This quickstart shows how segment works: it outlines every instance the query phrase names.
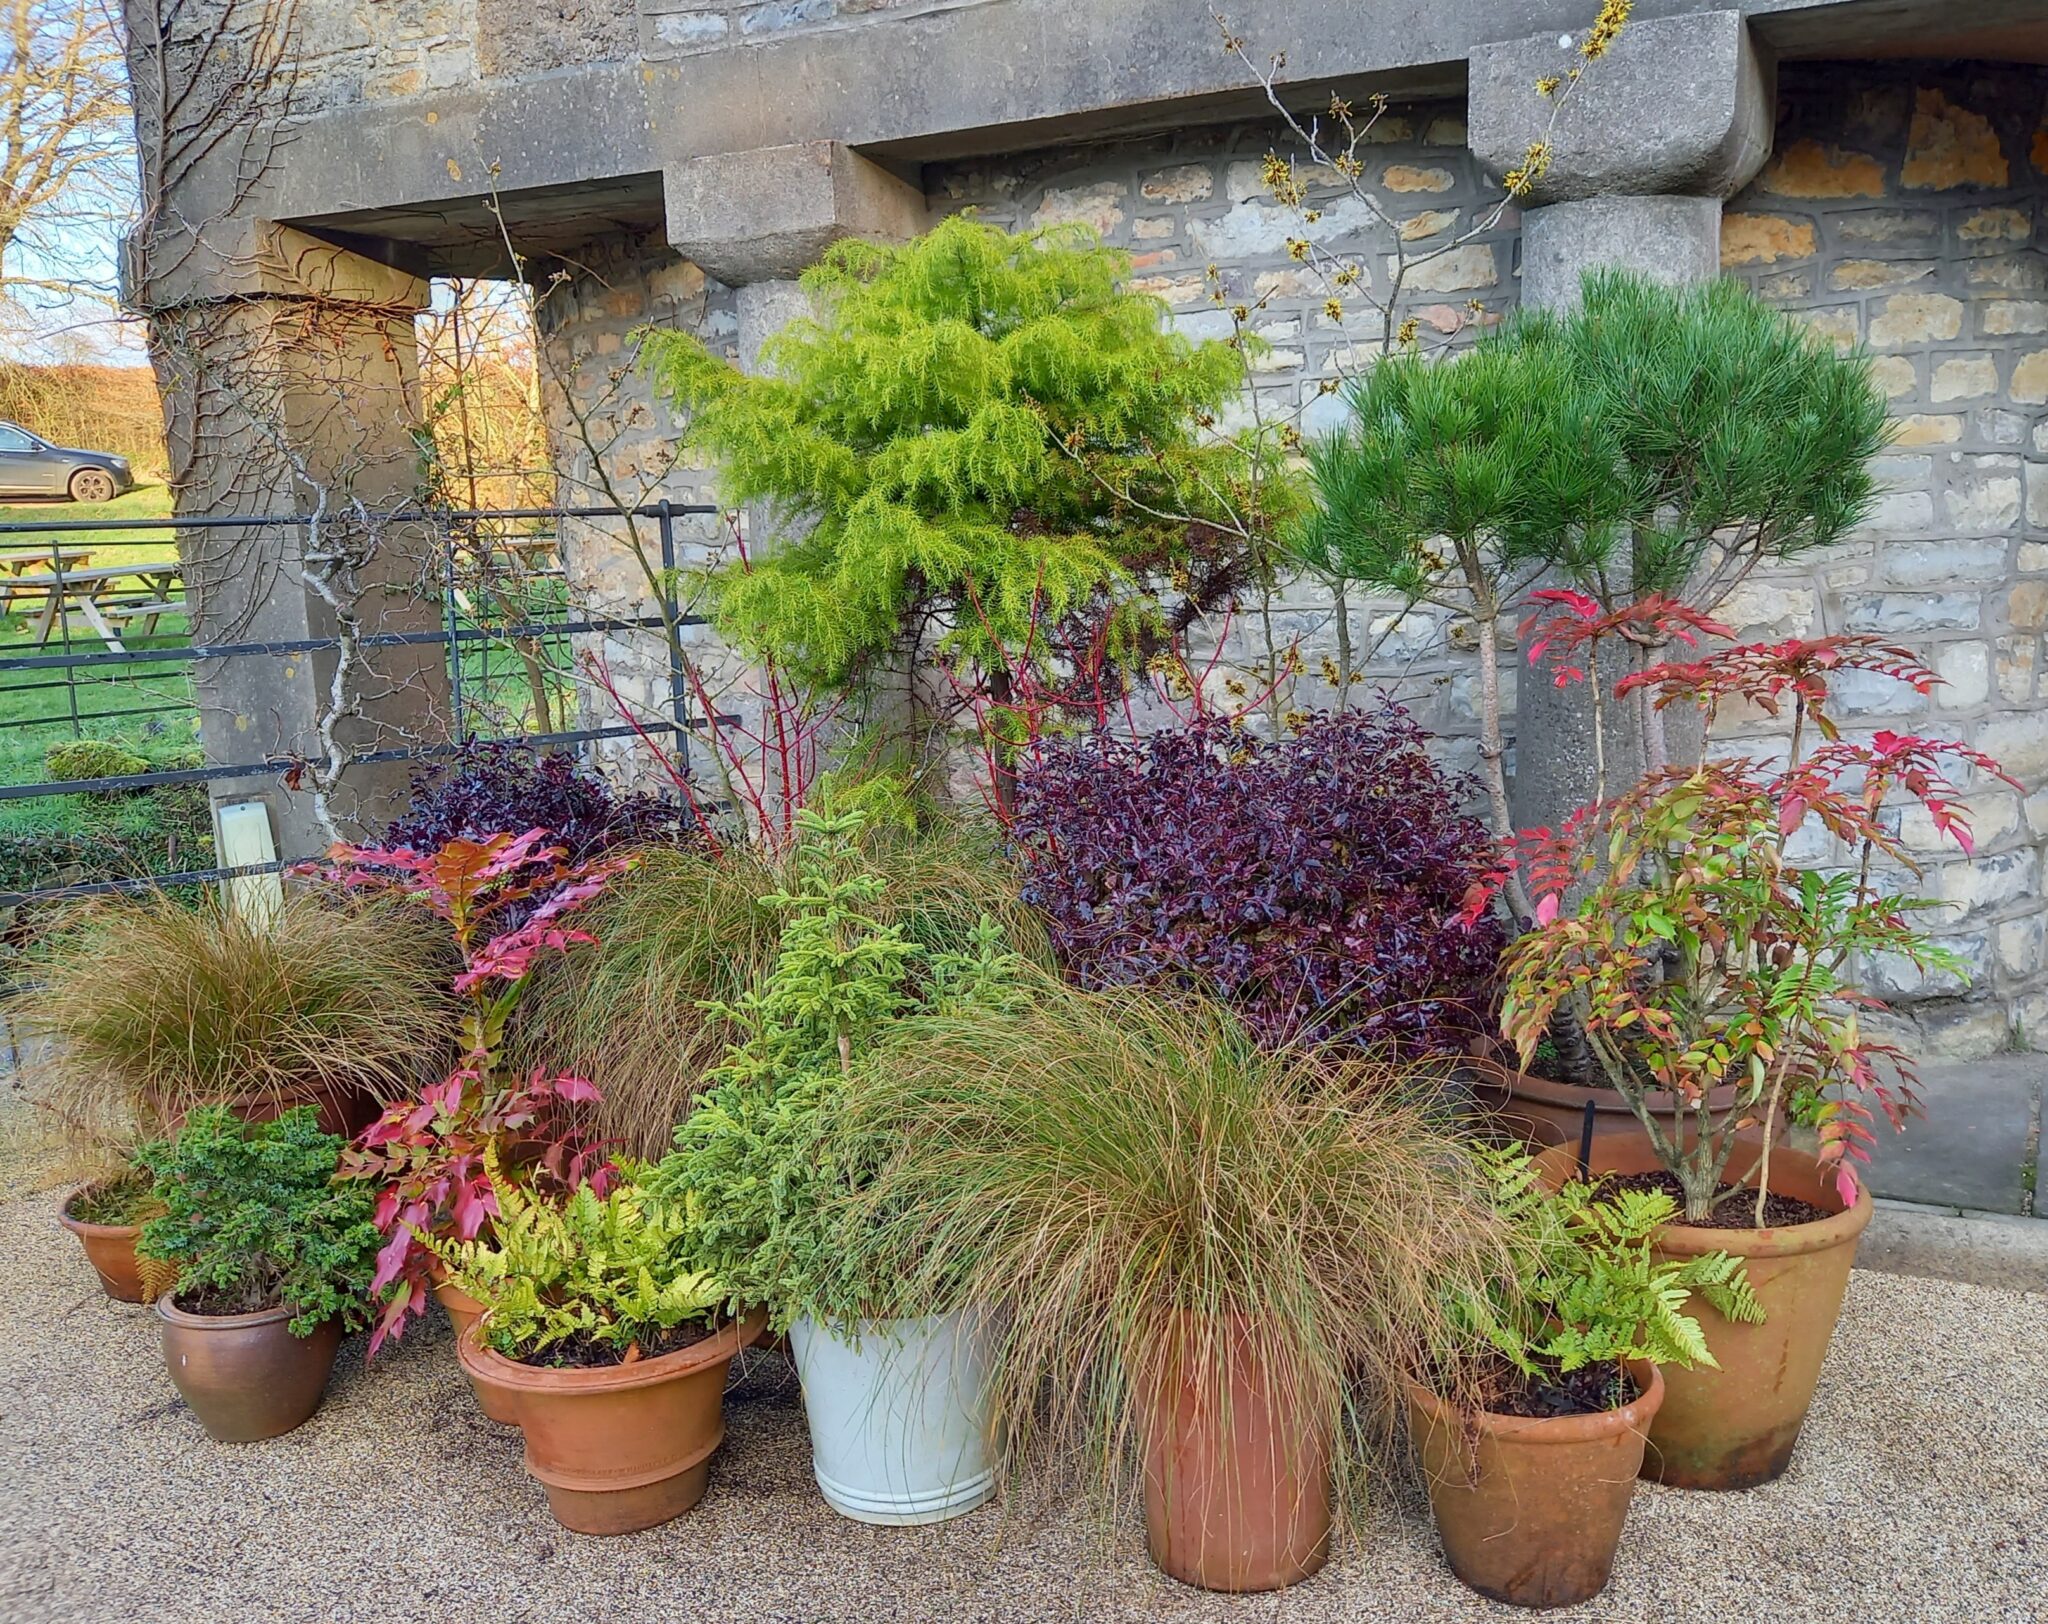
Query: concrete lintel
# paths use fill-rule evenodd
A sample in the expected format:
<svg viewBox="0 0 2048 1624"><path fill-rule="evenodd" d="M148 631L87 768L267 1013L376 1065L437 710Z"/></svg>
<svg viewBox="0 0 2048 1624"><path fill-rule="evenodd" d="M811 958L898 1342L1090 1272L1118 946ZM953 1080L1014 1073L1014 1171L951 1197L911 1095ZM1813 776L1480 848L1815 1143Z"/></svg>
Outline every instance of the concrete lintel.
<svg viewBox="0 0 2048 1624"><path fill-rule="evenodd" d="M916 235L928 223L924 195L879 165L835 141L812 141L750 151L697 157L663 170L668 236L671 246L717 279L734 286L793 278L817 260L832 243L849 236L900 242Z"/></svg>
<svg viewBox="0 0 2048 1624"><path fill-rule="evenodd" d="M1536 89L1538 81L1564 77L1580 61L1575 36L1548 33L1476 48L1471 55L1468 122L1472 152L1497 176L1521 164L1532 143L1543 140L1550 148L1549 168L1536 182L1529 199L1537 205L1613 194L1682 193L1722 198L1733 194L1755 174L1769 155L1775 111L1775 69L1757 50L1744 17L1733 9L1632 21L1606 56L1586 66L1583 78L1559 101Z"/></svg>

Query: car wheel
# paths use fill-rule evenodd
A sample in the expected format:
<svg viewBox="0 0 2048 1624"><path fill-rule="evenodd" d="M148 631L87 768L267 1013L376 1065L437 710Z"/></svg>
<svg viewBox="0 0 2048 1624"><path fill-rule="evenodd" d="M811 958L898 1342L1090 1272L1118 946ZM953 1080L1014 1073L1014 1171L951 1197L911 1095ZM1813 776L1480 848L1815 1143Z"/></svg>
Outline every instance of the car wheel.
<svg viewBox="0 0 2048 1624"><path fill-rule="evenodd" d="M68 486L71 499L80 503L103 503L113 501L115 494L115 483L111 474L101 469L80 469L72 475Z"/></svg>

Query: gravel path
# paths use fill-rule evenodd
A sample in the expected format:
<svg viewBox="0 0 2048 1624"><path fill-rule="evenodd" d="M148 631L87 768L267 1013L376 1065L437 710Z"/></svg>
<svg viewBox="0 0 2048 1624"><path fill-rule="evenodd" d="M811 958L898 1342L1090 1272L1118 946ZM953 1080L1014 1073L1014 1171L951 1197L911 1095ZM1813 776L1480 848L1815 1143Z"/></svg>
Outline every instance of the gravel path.
<svg viewBox="0 0 2048 1624"><path fill-rule="evenodd" d="M161 1367L151 1315L108 1304L44 1197L0 1203L0 1290L8 1331L0 1347L0 1621L131 1624L221 1620L465 1624L573 1621L1024 1620L1453 1620L1527 1617L1467 1594L1442 1565L1424 1512L1394 1503L1314 1581L1273 1596L1226 1599L1186 1590L1157 1575L1129 1540L1111 1547L1079 1513L1034 1523L989 1509L933 1530L874 1530L834 1517L812 1487L801 1412L778 1364L764 1365L729 1406L729 1433L704 1504L682 1521L605 1542L559 1530L520 1467L517 1438L478 1415L439 1323L364 1369L359 1340L345 1347L326 1405L307 1427L269 1444L216 1446L180 1404ZM1857 1622L2048 1621L2048 1297L1859 1272L1814 1413L1791 1474L1763 1490L1715 1497L1639 1488L1614 1582L1605 1596L1561 1619Z"/></svg>

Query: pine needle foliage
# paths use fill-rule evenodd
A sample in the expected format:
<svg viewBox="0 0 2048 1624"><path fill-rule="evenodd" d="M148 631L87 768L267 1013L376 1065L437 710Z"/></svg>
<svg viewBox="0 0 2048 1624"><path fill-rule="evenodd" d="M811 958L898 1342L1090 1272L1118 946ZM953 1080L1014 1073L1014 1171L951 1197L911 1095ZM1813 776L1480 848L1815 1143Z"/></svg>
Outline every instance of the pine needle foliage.
<svg viewBox="0 0 2048 1624"><path fill-rule="evenodd" d="M807 681L840 687L919 637L936 617L942 658L981 672L1047 653L1046 628L1084 611L1109 614L1116 643L1128 652L1155 615L1148 588L1205 540L1185 516L1220 511L1248 479L1242 452L1198 434L1242 380L1242 358L1221 343L1194 344L1171 329L1163 303L1128 286L1129 260L1077 227L1014 235L961 216L900 248L845 240L802 278L817 314L794 322L764 346L762 375L744 375L688 334L648 332L642 351L658 388L689 414L688 441L714 459L723 501L765 506L776 526L776 544L714 573L715 624L727 640Z"/></svg>
<svg viewBox="0 0 2048 1624"><path fill-rule="evenodd" d="M1889 437L1883 397L1871 380L1867 356L1839 354L1729 280L1674 289L1630 272L1589 273L1578 308L1559 316L1534 311L1452 360L1390 356L1351 387L1354 423L1309 450L1319 509L1295 530L1294 549L1317 572L1424 601L1462 590L1480 607L1502 606L1510 584L1532 566L1555 565L1610 608L1656 593L1680 599L1709 614L1749 569L1836 543L1868 513L1876 488L1867 464Z"/></svg>

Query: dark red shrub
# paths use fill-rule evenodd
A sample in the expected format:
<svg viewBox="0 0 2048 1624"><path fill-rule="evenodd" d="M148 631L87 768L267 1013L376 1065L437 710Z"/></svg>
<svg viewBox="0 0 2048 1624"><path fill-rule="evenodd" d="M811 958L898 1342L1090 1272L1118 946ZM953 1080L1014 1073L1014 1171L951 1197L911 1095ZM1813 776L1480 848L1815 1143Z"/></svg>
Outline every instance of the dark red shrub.
<svg viewBox="0 0 2048 1624"><path fill-rule="evenodd" d="M1468 928L1459 917L1467 892L1494 864L1495 845L1480 822L1460 811L1477 793L1472 781L1443 772L1425 750L1426 733L1391 702L1378 712L1317 716L1280 741L1264 741L1219 719L1133 741L1104 735L1047 743L1021 771L1013 831L1026 872L1025 898L1046 913L1061 960L1083 986L1151 983L1202 991L1231 1003L1267 1041L1330 1039L1390 1046L1408 1055L1462 1049L1469 1034L1484 1029L1502 938L1490 920Z"/></svg>

